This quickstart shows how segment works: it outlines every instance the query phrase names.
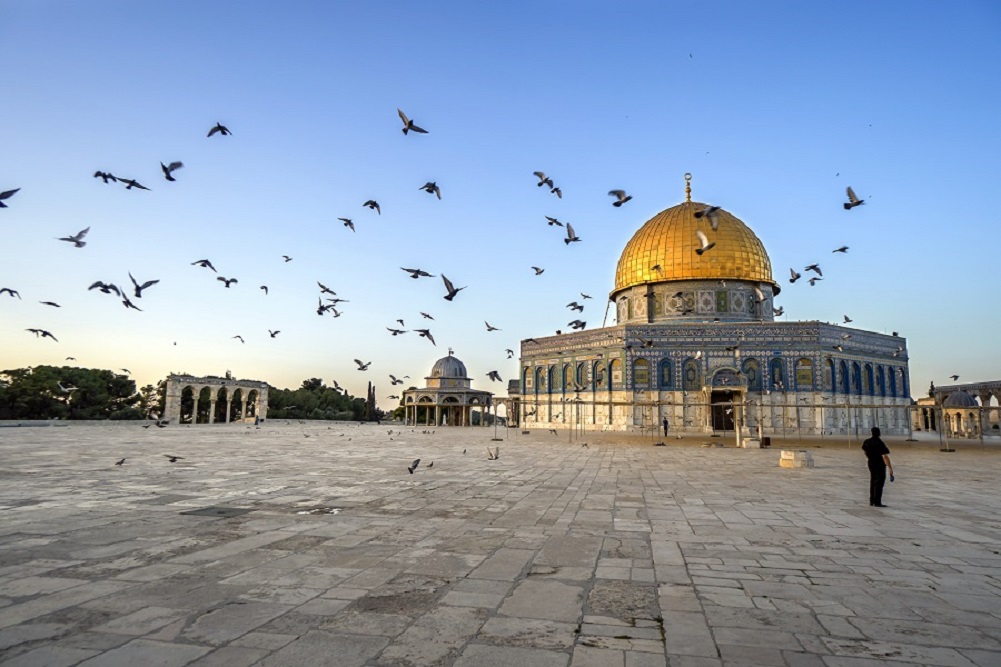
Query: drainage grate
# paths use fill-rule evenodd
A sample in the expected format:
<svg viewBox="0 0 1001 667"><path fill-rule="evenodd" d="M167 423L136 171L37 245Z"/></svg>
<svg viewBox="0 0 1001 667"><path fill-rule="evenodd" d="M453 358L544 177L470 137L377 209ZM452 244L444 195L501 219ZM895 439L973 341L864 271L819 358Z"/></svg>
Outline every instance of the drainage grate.
<svg viewBox="0 0 1001 667"><path fill-rule="evenodd" d="M226 518L241 515L253 511L253 509L215 506L200 509L181 512L180 514L185 515L208 516L220 518Z"/></svg>

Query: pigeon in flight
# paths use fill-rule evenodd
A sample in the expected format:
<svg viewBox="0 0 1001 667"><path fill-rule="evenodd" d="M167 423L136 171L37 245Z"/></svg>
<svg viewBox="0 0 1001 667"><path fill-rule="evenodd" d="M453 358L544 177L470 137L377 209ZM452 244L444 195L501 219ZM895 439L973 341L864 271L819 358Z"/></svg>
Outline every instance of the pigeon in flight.
<svg viewBox="0 0 1001 667"><path fill-rule="evenodd" d="M443 298L446 300L452 301L459 291L466 288L466 287L455 288L452 282L443 275L442 276L443 280L447 293Z"/></svg>
<svg viewBox="0 0 1001 667"><path fill-rule="evenodd" d="M488 372L488 377L493 381L503 381L499 374L499 372L495 370Z"/></svg>
<svg viewBox="0 0 1001 667"><path fill-rule="evenodd" d="M395 336L407 333L407 332L408 331L399 329L391 328L387 327L387 330L390 331L393 336Z"/></svg>
<svg viewBox="0 0 1001 667"><path fill-rule="evenodd" d="M809 282L810 286L815 286L816 282L819 281L824 280L820 277L811 277L808 282Z"/></svg>
<svg viewBox="0 0 1001 667"><path fill-rule="evenodd" d="M791 276L789 281L790 283L794 283L799 279L803 276L802 275L794 270L795 269L790 268L790 276Z"/></svg>
<svg viewBox="0 0 1001 667"><path fill-rule="evenodd" d="M0 208L6 208L7 204L3 201L8 199L15 194L21 189L16 187L16 189L0 192Z"/></svg>
<svg viewBox="0 0 1001 667"><path fill-rule="evenodd" d="M773 309L773 314L776 316L782 316L784 313L784 307L778 307Z"/></svg>
<svg viewBox="0 0 1001 667"><path fill-rule="evenodd" d="M545 216L547 221L547 226L558 226L563 227L564 223L555 218L549 216Z"/></svg>
<svg viewBox="0 0 1001 667"><path fill-rule="evenodd" d="M144 186L134 179L128 179L118 178L118 182L125 184L127 190L135 188L143 190L150 190L150 188Z"/></svg>
<svg viewBox="0 0 1001 667"><path fill-rule="evenodd" d="M336 292L330 289L318 281L317 282L317 283L321 291L321 294L324 293L330 294L334 296L336 296Z"/></svg>
<svg viewBox="0 0 1001 667"><path fill-rule="evenodd" d="M515 352L511 349L506 349L505 351L507 354L507 358L509 359L513 358Z"/></svg>
<svg viewBox="0 0 1001 667"><path fill-rule="evenodd" d="M268 330L269 334L271 338L276 338L276 337L280 332L280 330L274 330L276 331Z"/></svg>
<svg viewBox="0 0 1001 667"><path fill-rule="evenodd" d="M265 295L268 295L269 290L267 285L262 285L261 284L260 289L264 291Z"/></svg>
<svg viewBox="0 0 1001 667"><path fill-rule="evenodd" d="M818 276L822 276L822 272L818 264L812 264L804 268L805 271L814 271Z"/></svg>
<svg viewBox="0 0 1001 667"><path fill-rule="evenodd" d="M221 134L223 136L228 136L232 134L228 128L217 122L217 124L208 132L207 137L210 137L217 133Z"/></svg>
<svg viewBox="0 0 1001 667"><path fill-rule="evenodd" d="M846 193L848 197L849 201L843 204L845 210L849 210L860 205L864 204L865 200L863 199L859 199L855 194L852 188L850 186L846 188Z"/></svg>
<svg viewBox="0 0 1001 667"><path fill-rule="evenodd" d="M701 256L701 255L715 246L715 242L709 242L707 237L702 230L695 230L695 233L698 238L700 242L701 246L695 250L697 254Z"/></svg>
<svg viewBox="0 0 1001 667"><path fill-rule="evenodd" d="M700 211L695 212L694 216L698 219L705 217L709 220L711 227L715 232L718 228L719 218L718 216L719 206L706 206L706 208Z"/></svg>
<svg viewBox="0 0 1001 667"><path fill-rule="evenodd" d="M239 339L241 343L245 343L245 342L244 338L240 335L236 335L231 338L235 339Z"/></svg>
<svg viewBox="0 0 1001 667"><path fill-rule="evenodd" d="M576 319L567 324L569 327L575 330L583 330L586 326L586 321L580 320L581 319Z"/></svg>
<svg viewBox="0 0 1001 667"><path fill-rule="evenodd" d="M112 182L117 182L118 179L112 174L107 172L100 171L96 171L93 176L95 178L101 178L105 184Z"/></svg>
<svg viewBox="0 0 1001 667"><path fill-rule="evenodd" d="M958 375L953 375L951 376L950 376L953 381L958 381L958 380L960 376Z"/></svg>
<svg viewBox="0 0 1001 667"><path fill-rule="evenodd" d="M70 242L74 244L76 248L81 248L85 246L86 242L82 240L86 235L89 231L90 227L87 227L79 232L73 236L64 237L57 239L60 240Z"/></svg>
<svg viewBox="0 0 1001 667"><path fill-rule="evenodd" d="M57 384L60 390L64 393L69 393L78 390L78 388L72 385L68 386L64 386L62 383L57 381Z"/></svg>
<svg viewBox="0 0 1001 667"><path fill-rule="evenodd" d="M540 180L537 184L538 187L545 185L551 188L555 188L553 182L551 178L547 177L545 173L541 171L537 171L532 173Z"/></svg>
<svg viewBox="0 0 1001 667"><path fill-rule="evenodd" d="M429 133L426 130L418 126L404 114L404 112L398 108L398 114L403 123L404 126L401 131L406 135L411 131L423 134Z"/></svg>
<svg viewBox="0 0 1001 667"><path fill-rule="evenodd" d="M230 279L224 278L226 277L218 276L217 281L224 282L226 288L230 288L231 283L237 283L238 279L234 278Z"/></svg>
<svg viewBox="0 0 1001 667"><path fill-rule="evenodd" d="M423 318L431 320L435 320L434 319L431 315L427 313L422 311L420 313Z"/></svg>
<svg viewBox="0 0 1001 667"><path fill-rule="evenodd" d="M551 194L555 194L558 198L562 199L562 192L561 188L557 187L555 187L551 190Z"/></svg>
<svg viewBox="0 0 1001 667"><path fill-rule="evenodd" d="M10 288L0 288L0 296L5 292L9 294L11 298L17 296L17 298L21 299L20 295L18 291Z"/></svg>
<svg viewBox="0 0 1001 667"><path fill-rule="evenodd" d="M52 338L55 342L59 342L58 341L55 336L50 333L49 331L40 329L29 328L25 330L34 333L38 337L44 338L47 337Z"/></svg>
<svg viewBox="0 0 1001 667"><path fill-rule="evenodd" d="M545 270L544 268L536 267L537 266L533 266L529 268L531 268L535 271L535 275L541 275Z"/></svg>
<svg viewBox="0 0 1001 667"><path fill-rule="evenodd" d="M372 210L376 210L379 215L381 215L381 208L377 201L370 199L363 203L363 206L370 208Z"/></svg>
<svg viewBox="0 0 1001 667"><path fill-rule="evenodd" d="M436 343L429 329L416 329L413 331L418 332L421 337L427 338L432 344L436 346Z"/></svg>
<svg viewBox="0 0 1001 667"><path fill-rule="evenodd" d="M95 281L87 290L99 289L102 293L107 294L114 292L117 295L121 297L122 293L116 285L109 283L105 283L101 281Z"/></svg>
<svg viewBox="0 0 1001 667"><path fill-rule="evenodd" d="M441 192L439 186L436 185L436 182L428 182L419 189L424 191L430 194L435 194L440 201L441 199Z"/></svg>
<svg viewBox="0 0 1001 667"><path fill-rule="evenodd" d="M849 316L845 315L843 316L844 322L842 323L848 324L846 323L851 323L854 321Z"/></svg>
<svg viewBox="0 0 1001 667"><path fill-rule="evenodd" d="M590 299L592 298L590 295L580 292L582 299Z"/></svg>
<svg viewBox="0 0 1001 667"><path fill-rule="evenodd" d="M287 255L282 255L283 258L285 263L291 262L293 258Z"/></svg>
<svg viewBox="0 0 1001 667"><path fill-rule="evenodd" d="M396 378L394 375L390 374L389 377L391 380L391 385L395 385L402 384L404 380Z"/></svg>
<svg viewBox="0 0 1001 667"><path fill-rule="evenodd" d="M364 363L358 359L354 359L354 360L358 367L358 370L363 371L367 371L372 362Z"/></svg>
<svg viewBox="0 0 1001 667"><path fill-rule="evenodd" d="M160 165L166 180L169 181L176 181L176 179L172 176L172 172L178 169L183 167L183 163L179 161L175 161L170 163L169 165L164 165L161 161Z"/></svg>
<svg viewBox="0 0 1001 667"><path fill-rule="evenodd" d="M350 228L352 232L355 232L355 225L351 219L343 218L338 218L338 220L342 221L344 226Z"/></svg>
<svg viewBox="0 0 1001 667"><path fill-rule="evenodd" d="M578 237L577 237L570 223L566 223L567 238L564 239L565 244L569 245L572 242L579 242L582 240Z"/></svg>
<svg viewBox="0 0 1001 667"><path fill-rule="evenodd" d="M142 291L153 285L157 284L160 280L154 280L148 281L140 285L134 278L130 272L129 276L134 286L134 294L136 298L141 298L142 294L141 295Z"/></svg>
<svg viewBox="0 0 1001 667"><path fill-rule="evenodd" d="M489 324L489 322L485 321L485 324L488 332L493 331L499 331L500 329Z"/></svg>
<svg viewBox="0 0 1001 667"><path fill-rule="evenodd" d="M611 204L615 207L621 207L625 203L632 199L632 195L627 195L624 190L612 190L608 192L608 195L615 197L616 201Z"/></svg>
<svg viewBox="0 0 1001 667"><path fill-rule="evenodd" d="M168 459L170 463L175 463L179 460L183 460L185 458L183 457L171 455L163 455Z"/></svg>
<svg viewBox="0 0 1001 667"><path fill-rule="evenodd" d="M579 304L575 301L573 301L566 305L566 307L579 312L583 312L584 306Z"/></svg>
<svg viewBox="0 0 1001 667"><path fill-rule="evenodd" d="M420 269L410 269L401 267L401 271L402 270L411 274L410 277L414 279L418 279L420 277L434 277L434 275L424 271Z"/></svg>
<svg viewBox="0 0 1001 667"><path fill-rule="evenodd" d="M840 252L843 253L847 253L849 246L842 246L832 251L832 253L836 253Z"/></svg>
<svg viewBox="0 0 1001 667"><path fill-rule="evenodd" d="M139 308L132 302L124 291L121 294L122 302L123 306L124 306L128 309L134 309L141 312L143 310Z"/></svg>
<svg viewBox="0 0 1001 667"><path fill-rule="evenodd" d="M831 347L839 352L843 352L843 346L839 344L835 345Z"/></svg>
<svg viewBox="0 0 1001 667"><path fill-rule="evenodd" d="M420 462L420 458L414 460L412 464L407 469L409 473L409 474L413 474L414 472L417 468Z"/></svg>
<svg viewBox="0 0 1001 667"><path fill-rule="evenodd" d="M215 272L218 272L208 259L203 259L191 263L192 265L196 265L200 266L204 268L209 268Z"/></svg>
<svg viewBox="0 0 1001 667"><path fill-rule="evenodd" d="M40 304L59 308L62 307L58 303L50 301L39 301Z"/></svg>

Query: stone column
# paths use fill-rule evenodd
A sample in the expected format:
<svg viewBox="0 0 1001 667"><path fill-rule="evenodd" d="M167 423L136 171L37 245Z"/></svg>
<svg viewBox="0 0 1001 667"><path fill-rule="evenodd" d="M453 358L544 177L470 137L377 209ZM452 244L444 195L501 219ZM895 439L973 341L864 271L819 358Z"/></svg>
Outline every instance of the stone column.
<svg viewBox="0 0 1001 667"><path fill-rule="evenodd" d="M210 408L208 418L208 424L214 424L215 420L217 400L214 394L210 401Z"/></svg>
<svg viewBox="0 0 1001 667"><path fill-rule="evenodd" d="M226 403L226 411L225 416L224 423L230 423L232 415L232 398L228 396Z"/></svg>
<svg viewBox="0 0 1001 667"><path fill-rule="evenodd" d="M193 404L191 421L192 425L197 423L197 419L199 398L198 394L193 392ZM180 407L178 407L178 423L180 423L181 418L180 411Z"/></svg>

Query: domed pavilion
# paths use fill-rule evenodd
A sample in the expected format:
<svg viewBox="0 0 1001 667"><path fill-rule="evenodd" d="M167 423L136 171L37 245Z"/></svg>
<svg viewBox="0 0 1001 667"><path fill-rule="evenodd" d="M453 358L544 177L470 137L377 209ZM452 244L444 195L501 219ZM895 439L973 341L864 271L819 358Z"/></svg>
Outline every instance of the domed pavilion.
<svg viewBox="0 0 1001 667"><path fill-rule="evenodd" d="M620 254L610 298L617 316L615 326L526 339L520 345L521 374L516 413L522 425L550 428L577 426L624 430L661 429L666 418L671 432L732 431L738 423L748 435L792 430L804 434L856 432L878 424L886 434L907 433L910 402L906 341L900 337L813 321L777 321L773 300L780 293L765 246L748 225L723 208L704 214L709 205L691 200L690 175L686 173L686 200L655 215L639 228ZM699 231L712 246L703 251Z"/></svg>
<svg viewBox="0 0 1001 667"><path fill-rule="evenodd" d="M405 407L405 421L406 425L451 426L486 425L486 416L491 406L492 392L472 389L465 364L449 350L449 355L436 361L427 377L425 388L411 388L403 392L403 403Z"/></svg>

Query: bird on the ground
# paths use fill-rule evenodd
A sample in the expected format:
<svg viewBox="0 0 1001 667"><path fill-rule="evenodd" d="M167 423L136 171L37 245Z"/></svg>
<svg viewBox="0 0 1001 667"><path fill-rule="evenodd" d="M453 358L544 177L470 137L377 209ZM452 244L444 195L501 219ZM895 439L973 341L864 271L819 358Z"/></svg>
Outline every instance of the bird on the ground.
<svg viewBox="0 0 1001 667"><path fill-rule="evenodd" d="M90 230L89 226L73 236L59 238L58 240L70 242L74 244L76 248L81 248L85 246L86 242L82 240Z"/></svg>
<svg viewBox="0 0 1001 667"><path fill-rule="evenodd" d="M497 447L498 451L496 454L490 447L487 447L488 460L497 460L499 457L499 446L498 449Z"/></svg>
<svg viewBox="0 0 1001 667"><path fill-rule="evenodd" d="M695 234L699 240L701 247L695 249L696 253L701 256L701 255L715 246L715 242L709 242L707 237L702 230L695 230Z"/></svg>
<svg viewBox="0 0 1001 667"><path fill-rule="evenodd" d="M176 179L172 176L172 172L178 169L183 167L183 163L179 161L175 161L167 165L161 162L160 165L166 180L169 181L176 181Z"/></svg>
<svg viewBox="0 0 1001 667"><path fill-rule="evenodd" d="M236 335L231 338L235 339L239 339L241 343L245 343L245 342L244 338L240 335Z"/></svg>
<svg viewBox="0 0 1001 667"><path fill-rule="evenodd" d="M843 319L845 324L853 322L853 319L846 315L843 315Z"/></svg>
<svg viewBox="0 0 1001 667"><path fill-rule="evenodd" d="M513 358L515 352L511 349L507 349L505 350L508 359Z"/></svg>
<svg viewBox="0 0 1001 667"><path fill-rule="evenodd" d="M849 246L842 246L832 251L832 253L836 253L839 252L843 253L847 253Z"/></svg>
<svg viewBox="0 0 1001 667"><path fill-rule="evenodd" d="M197 265L204 268L208 268L216 272L217 271L210 261L211 260L206 259L202 259L191 263L191 265Z"/></svg>
<svg viewBox="0 0 1001 667"><path fill-rule="evenodd" d="M414 331L418 333L422 337L427 338L434 345L436 345L435 341L429 329L415 329Z"/></svg>
<svg viewBox="0 0 1001 667"><path fill-rule="evenodd" d="M718 229L719 219L718 211L720 210L720 206L707 206L703 210L695 212L694 216L698 219L705 217L709 220L711 227L715 232Z"/></svg>
<svg viewBox="0 0 1001 667"><path fill-rule="evenodd" d="M443 275L442 276L443 280L447 293L443 298L446 300L452 301L460 290L467 288L465 287L455 288L452 282Z"/></svg>
<svg viewBox="0 0 1001 667"><path fill-rule="evenodd" d="M502 329L500 329L489 324L489 322L485 321L485 324L488 332L493 331L498 331Z"/></svg>
<svg viewBox="0 0 1001 667"><path fill-rule="evenodd" d="M615 207L621 207L625 203L632 199L632 195L627 195L624 190L612 190L608 192L608 195L616 198L616 201L611 204Z"/></svg>
<svg viewBox="0 0 1001 667"><path fill-rule="evenodd" d="M432 468L434 464L434 463L432 460L428 465L427 467L430 468Z"/></svg>
<svg viewBox="0 0 1001 667"><path fill-rule="evenodd" d="M4 200L8 199L15 194L21 189L17 188L11 190L0 192L0 208L4 208L8 207Z"/></svg>
<svg viewBox="0 0 1001 667"><path fill-rule="evenodd" d="M413 460L413 462L407 469L410 474L413 474L420 462L420 458Z"/></svg>
<svg viewBox="0 0 1001 667"><path fill-rule="evenodd" d="M789 282L794 283L803 276L802 274L795 271L794 269L790 268L790 278Z"/></svg>
<svg viewBox="0 0 1001 667"><path fill-rule="evenodd" d="M580 304L576 301L573 301L566 305L566 307L579 312L583 312L584 306Z"/></svg>
<svg viewBox="0 0 1001 667"><path fill-rule="evenodd" d="M395 385L402 384L404 380L396 378L393 374L389 374L389 378L391 379L391 385Z"/></svg>
<svg viewBox="0 0 1001 667"><path fill-rule="evenodd" d="M354 360L358 367L358 370L363 371L367 371L372 362L363 362L356 358Z"/></svg>
<svg viewBox="0 0 1001 667"><path fill-rule="evenodd" d="M49 331L40 329L29 328L25 330L34 333L38 337L44 338L47 337L52 338L55 342L59 342L58 341L55 336L50 333Z"/></svg>
<svg viewBox="0 0 1001 667"><path fill-rule="evenodd" d="M565 225L567 233L567 238L564 239L565 244L569 245L572 242L579 242L582 240L578 237L577 237L570 223L568 223Z"/></svg>
<svg viewBox="0 0 1001 667"><path fill-rule="evenodd" d="M119 177L117 181L123 184L127 190L134 188L144 190L150 190L150 188L144 186L140 183L134 179L125 179Z"/></svg>
<svg viewBox="0 0 1001 667"><path fill-rule="evenodd" d="M231 283L236 283L239 281L236 278L228 279L222 276L217 277L217 281L224 282L226 288L230 288Z"/></svg>
<svg viewBox="0 0 1001 667"><path fill-rule="evenodd" d="M591 299L592 297L582 292L580 294L583 300L584 299Z"/></svg>
<svg viewBox="0 0 1001 667"><path fill-rule="evenodd" d="M846 188L846 193L849 200L850 201L843 204L845 210L849 210L857 206L864 204L865 200L858 198L850 186Z"/></svg>
<svg viewBox="0 0 1001 667"><path fill-rule="evenodd" d="M426 319L434 320L434 319L431 315L427 313L422 311L421 313L420 311L421 316Z"/></svg>
<svg viewBox="0 0 1001 667"><path fill-rule="evenodd" d="M810 286L815 286L816 282L823 280L821 277L811 277L808 282L809 282Z"/></svg>
<svg viewBox="0 0 1001 667"><path fill-rule="evenodd" d="M122 466L126 460L126 458L121 458L123 459L118 460L114 465L118 466Z"/></svg>
<svg viewBox="0 0 1001 667"><path fill-rule="evenodd" d="M441 192L439 186L436 185L436 182L428 182L419 188L419 189L424 191L430 194L435 194L440 201L441 199Z"/></svg>
<svg viewBox="0 0 1001 667"><path fill-rule="evenodd" d="M804 268L805 271L814 271L818 276L822 276L822 272L818 264L812 264Z"/></svg>
<svg viewBox="0 0 1001 667"><path fill-rule="evenodd" d="M489 372L488 373L488 377L493 381L502 381L502 378L500 376L498 371L494 370Z"/></svg>
<svg viewBox="0 0 1001 667"><path fill-rule="evenodd" d="M423 134L429 133L426 130L414 124L414 122L405 115L403 111L398 108L398 114L403 123L404 126L401 131L406 135L411 131Z"/></svg>
<svg viewBox="0 0 1001 667"><path fill-rule="evenodd" d="M163 455L168 459L170 463L174 463L178 461L178 460L182 460L185 458L183 457L172 455Z"/></svg>
<svg viewBox="0 0 1001 667"><path fill-rule="evenodd" d="M261 284L260 289L264 291L265 295L268 295L269 290L268 286L264 285L262 285Z"/></svg>
<svg viewBox="0 0 1001 667"><path fill-rule="evenodd" d="M355 225L351 219L343 218L338 218L338 220L342 221L344 226L350 228L352 232L355 232Z"/></svg>
<svg viewBox="0 0 1001 667"><path fill-rule="evenodd" d="M953 381L958 381L958 380L960 376L958 375L952 375L950 376Z"/></svg>
<svg viewBox="0 0 1001 667"><path fill-rule="evenodd" d="M408 331L399 329L391 328L387 327L387 330L394 336L395 336L407 333L407 332Z"/></svg>
<svg viewBox="0 0 1001 667"><path fill-rule="evenodd" d="M586 321L580 320L581 319L576 319L567 324L569 327L575 330L583 330L586 326Z"/></svg>
<svg viewBox="0 0 1001 667"><path fill-rule="evenodd" d="M370 208L372 210L376 210L379 215L381 215L381 208L377 201L370 199L363 203L363 206Z"/></svg>
<svg viewBox="0 0 1001 667"><path fill-rule="evenodd" d="M20 295L18 291L11 288L0 288L0 296L5 292L9 294L11 298L15 297L21 299Z"/></svg>
<svg viewBox="0 0 1001 667"><path fill-rule="evenodd" d="M105 283L101 281L95 281L87 290L99 289L102 293L107 294L114 292L116 295L121 296L122 294L121 290L116 285L109 283Z"/></svg>
<svg viewBox="0 0 1001 667"><path fill-rule="evenodd" d="M778 307L773 309L773 314L776 316L780 316L784 314L784 307Z"/></svg>
<svg viewBox="0 0 1001 667"><path fill-rule="evenodd" d="M124 306L128 309L134 309L140 311L143 309L138 308L135 304L131 302L124 290L121 294L122 302L123 306Z"/></svg>
<svg viewBox="0 0 1001 667"><path fill-rule="evenodd" d="M562 199L562 192L561 188L557 187L555 187L550 190L551 194L555 194L558 198Z"/></svg>
<svg viewBox="0 0 1001 667"><path fill-rule="evenodd" d="M336 297L336 292L330 289L323 284L317 281L319 287L322 295L323 293L330 294Z"/></svg>
<svg viewBox="0 0 1001 667"><path fill-rule="evenodd" d="M280 330L274 330L276 331L268 330L269 334L271 338L276 338L276 337L280 332Z"/></svg>
<svg viewBox="0 0 1001 667"><path fill-rule="evenodd" d="M554 184L551 178L547 177L545 173L541 171L537 171L532 173L540 180L537 184L538 187L545 185L553 189Z"/></svg>
<svg viewBox="0 0 1001 667"><path fill-rule="evenodd" d="M141 295L142 291L158 283L159 282L158 278L157 280L146 281L141 286L132 275L129 271L129 276L134 286L134 294L136 298L141 298L142 294Z"/></svg>
<svg viewBox="0 0 1001 667"><path fill-rule="evenodd" d="M117 182L118 179L112 174L107 172L100 171L96 171L93 175L94 178L101 178L105 184L112 182Z"/></svg>
<svg viewBox="0 0 1001 667"><path fill-rule="evenodd" d="M293 258L287 255L282 255L283 258L285 263L291 262Z"/></svg>
<svg viewBox="0 0 1001 667"><path fill-rule="evenodd" d="M548 226L560 226L560 227L564 226L564 223L555 218L549 216L545 216L547 221Z"/></svg>
<svg viewBox="0 0 1001 667"><path fill-rule="evenodd" d="M217 124L208 132L207 137L210 137L217 133L223 136L227 136L232 134L228 128L217 122Z"/></svg>
<svg viewBox="0 0 1001 667"><path fill-rule="evenodd" d="M533 266L529 268L532 268L535 273L535 275L541 275L545 270L544 268L536 267L537 266Z"/></svg>
<svg viewBox="0 0 1001 667"><path fill-rule="evenodd" d="M413 269L405 268L401 267L401 271L402 270L411 274L410 277L413 279L417 279L420 277L434 277L434 275L420 269Z"/></svg>

